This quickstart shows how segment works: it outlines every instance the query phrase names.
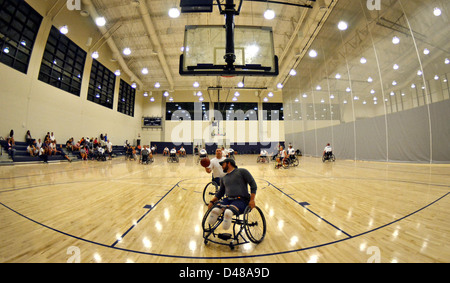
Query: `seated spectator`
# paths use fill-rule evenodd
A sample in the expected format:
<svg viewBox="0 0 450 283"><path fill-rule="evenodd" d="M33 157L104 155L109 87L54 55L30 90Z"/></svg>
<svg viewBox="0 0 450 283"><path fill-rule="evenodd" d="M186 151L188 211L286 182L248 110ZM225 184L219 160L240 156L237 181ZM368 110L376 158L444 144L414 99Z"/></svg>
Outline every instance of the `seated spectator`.
<svg viewBox="0 0 450 283"><path fill-rule="evenodd" d="M30 144L28 145L26 150L28 154L32 157L36 156L36 149L34 145L32 144Z"/></svg>
<svg viewBox="0 0 450 283"><path fill-rule="evenodd" d="M73 138L71 138L67 141L66 142L66 149L70 151L73 151Z"/></svg>
<svg viewBox="0 0 450 283"><path fill-rule="evenodd" d="M39 154L38 152L40 158L42 159L44 163L48 163L48 156L46 151L44 147L44 143L43 143L39 150Z"/></svg>
<svg viewBox="0 0 450 283"><path fill-rule="evenodd" d="M63 158L65 158L70 162L72 162L72 160L65 154L63 150L62 146L61 144L59 149L56 148L56 140L54 143L55 147L55 151L54 149L55 155L61 155L65 157Z"/></svg>
<svg viewBox="0 0 450 283"><path fill-rule="evenodd" d="M25 138L27 145L32 145L33 143L33 141L35 141L32 137L30 133L30 130L28 130L26 134Z"/></svg>
<svg viewBox="0 0 450 283"><path fill-rule="evenodd" d="M14 138L8 138L7 144L8 143L7 147L9 156L14 160L15 155L16 151L15 146Z"/></svg>
<svg viewBox="0 0 450 283"><path fill-rule="evenodd" d="M88 154L84 145L81 145L79 150L82 160L87 160L88 156L87 154Z"/></svg>

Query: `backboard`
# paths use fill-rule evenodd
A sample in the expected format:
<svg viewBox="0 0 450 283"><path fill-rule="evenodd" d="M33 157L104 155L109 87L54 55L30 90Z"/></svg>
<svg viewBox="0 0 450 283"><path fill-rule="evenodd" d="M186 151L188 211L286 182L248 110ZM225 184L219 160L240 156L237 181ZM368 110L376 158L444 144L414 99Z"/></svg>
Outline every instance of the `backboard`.
<svg viewBox="0 0 450 283"><path fill-rule="evenodd" d="M249 76L276 76L279 74L278 63L278 59L274 52L273 32L271 27L247 26L235 26L234 33L234 43L236 59L232 69L227 68L227 64L224 57L226 52L226 31L225 26L211 26L191 25L185 27L185 36L183 53L180 57L180 75L193 76L199 75L204 76L238 76L242 75Z"/></svg>

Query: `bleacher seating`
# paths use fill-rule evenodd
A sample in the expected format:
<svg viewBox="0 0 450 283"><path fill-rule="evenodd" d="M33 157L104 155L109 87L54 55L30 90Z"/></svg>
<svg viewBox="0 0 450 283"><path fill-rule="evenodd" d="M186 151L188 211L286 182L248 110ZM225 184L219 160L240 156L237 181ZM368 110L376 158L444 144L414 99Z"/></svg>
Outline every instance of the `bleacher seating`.
<svg viewBox="0 0 450 283"><path fill-rule="evenodd" d="M37 156L33 157L29 155L30 154L26 151L27 147L26 142L21 142L15 141L15 148L16 150L14 158L12 161L15 163L30 162L42 162L41 158ZM79 152L69 152L66 148L65 144L62 145L64 154L67 154L72 160L77 159L81 159ZM113 157L121 156L125 155L125 150L123 146L113 146ZM48 157L48 162L55 161L66 161L63 155L53 155ZM0 145L3 149L2 155L8 155L7 144L6 140L1 140ZM58 149L60 146L58 143Z"/></svg>

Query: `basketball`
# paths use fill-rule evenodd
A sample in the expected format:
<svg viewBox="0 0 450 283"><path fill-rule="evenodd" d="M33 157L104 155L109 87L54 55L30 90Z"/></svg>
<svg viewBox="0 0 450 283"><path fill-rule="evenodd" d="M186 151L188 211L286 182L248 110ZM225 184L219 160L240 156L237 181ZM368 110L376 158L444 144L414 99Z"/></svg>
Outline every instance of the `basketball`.
<svg viewBox="0 0 450 283"><path fill-rule="evenodd" d="M210 165L210 159L208 158L203 158L203 160L202 158L200 162L201 166L202 166L206 168L207 167Z"/></svg>

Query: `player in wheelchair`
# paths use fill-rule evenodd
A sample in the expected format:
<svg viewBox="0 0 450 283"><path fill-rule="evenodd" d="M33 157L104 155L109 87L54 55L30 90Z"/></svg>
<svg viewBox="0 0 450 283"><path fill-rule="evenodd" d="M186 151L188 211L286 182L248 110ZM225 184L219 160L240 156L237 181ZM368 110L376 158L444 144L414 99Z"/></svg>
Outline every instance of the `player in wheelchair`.
<svg viewBox="0 0 450 283"><path fill-rule="evenodd" d="M227 158L219 163L226 175L221 178L219 190L209 203L208 210L204 216L202 222L204 243L206 244L210 241L218 244L227 245L232 249L237 245L248 243L247 239L242 234L243 230L251 242L258 244L263 240L266 232L266 225L265 218L261 210L256 206L255 201L257 186L254 179L248 170L237 167L233 159ZM228 231L233 223L232 233L217 233L216 230L220 225L224 231ZM219 242L216 237L226 242ZM248 186L250 186L250 194L248 191Z"/></svg>
<svg viewBox="0 0 450 283"><path fill-rule="evenodd" d="M179 163L179 159L177 155L177 151L175 147L171 149L169 154L170 154L167 160L168 162L172 162Z"/></svg>
<svg viewBox="0 0 450 283"><path fill-rule="evenodd" d="M201 159L206 158L208 157L207 152L205 148L202 148L199 152L199 156L197 160L197 164L199 164L201 160Z"/></svg>
<svg viewBox="0 0 450 283"><path fill-rule="evenodd" d="M134 148L131 146L127 144L125 158L125 160L132 159L136 160Z"/></svg>
<svg viewBox="0 0 450 283"><path fill-rule="evenodd" d="M323 163L324 162L328 160L335 162L335 157L333 153L332 149L330 145L330 143L328 143L326 147L325 146L322 158Z"/></svg>
<svg viewBox="0 0 450 283"><path fill-rule="evenodd" d="M270 161L269 157L268 159L268 154L267 150L263 149L261 149L260 154L257 159L257 163L269 163Z"/></svg>
<svg viewBox="0 0 450 283"><path fill-rule="evenodd" d="M103 147L99 146L97 149L96 160L99 161L106 161L105 149Z"/></svg>
<svg viewBox="0 0 450 283"><path fill-rule="evenodd" d="M148 164L154 161L153 159L153 155L152 155L151 151L148 146L144 145L143 149L141 151L140 158L140 162L143 164Z"/></svg>

